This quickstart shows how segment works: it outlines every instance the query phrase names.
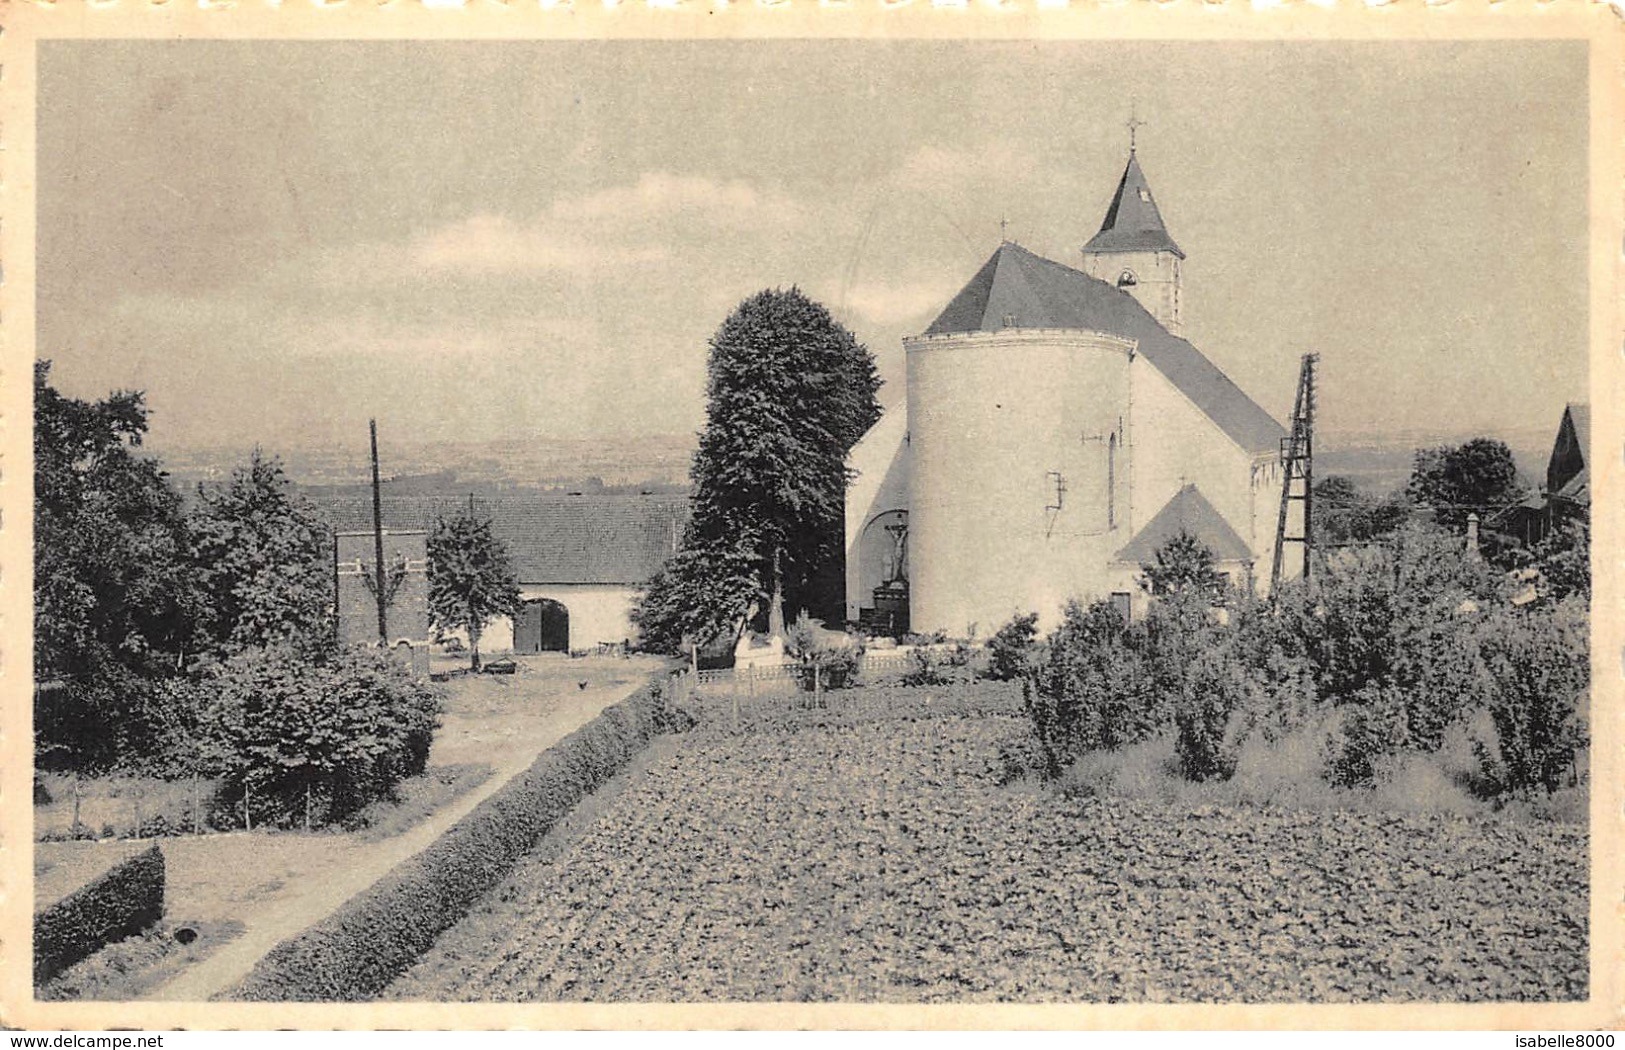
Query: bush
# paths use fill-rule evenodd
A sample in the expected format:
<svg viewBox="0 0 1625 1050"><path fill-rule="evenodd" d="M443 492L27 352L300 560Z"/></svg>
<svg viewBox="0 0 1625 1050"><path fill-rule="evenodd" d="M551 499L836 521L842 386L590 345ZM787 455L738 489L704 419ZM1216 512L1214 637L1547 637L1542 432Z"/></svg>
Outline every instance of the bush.
<svg viewBox="0 0 1625 1050"><path fill-rule="evenodd" d="M1539 609L1498 611L1483 624L1481 649L1490 687L1486 705L1493 721L1497 746L1493 751L1480 743L1478 751L1483 772L1506 794L1523 795L1542 787L1549 795L1567 779L1577 779L1576 757L1587 740L1581 705L1590 684L1588 663L1574 654L1588 652L1586 607L1578 601L1567 601L1550 610Z"/></svg>
<svg viewBox="0 0 1625 1050"><path fill-rule="evenodd" d="M459 921L479 898L495 886L556 822L613 775L657 734L676 728L657 684L613 706L542 754L531 768L485 801L433 843L317 925L278 945L256 965L231 997L257 1001L357 1001L375 996L411 965L444 931Z"/></svg>
<svg viewBox="0 0 1625 1050"><path fill-rule="evenodd" d="M863 650L850 636L837 632L825 630L809 618L805 612L787 630L786 652L797 660L796 674L803 690L814 691L819 688L836 689L845 688L855 684L861 664Z"/></svg>
<svg viewBox="0 0 1625 1050"><path fill-rule="evenodd" d="M1244 594L1227 595L1222 621L1215 618L1207 586L1164 587L1144 619L1130 625L1107 603L1071 603L1026 691L1026 709L1044 753L1045 772L1053 778L1086 753L1122 749L1170 732L1181 775L1192 781L1232 777L1250 739L1271 745L1313 729L1319 740L1324 777L1333 785L1373 787L1415 755L1433 755L1445 747L1450 731L1483 707L1494 726L1494 741L1479 744L1475 792L1505 797L1578 780L1577 755L1585 744L1584 712L1577 706L1588 684L1585 606L1581 597L1513 607L1507 576L1466 552L1456 537L1412 527L1362 547L1335 553L1310 588L1289 582L1269 605Z"/></svg>
<svg viewBox="0 0 1625 1050"><path fill-rule="evenodd" d="M161 850L155 845L115 866L95 880L35 916L33 974L35 985L41 984L110 943L135 934L161 919L164 910L165 866Z"/></svg>
<svg viewBox="0 0 1625 1050"><path fill-rule="evenodd" d="M213 771L221 777L221 802L235 808L245 803L254 823L290 826L309 820L313 825L336 822L377 799L388 797L400 781L423 771L440 711L440 696L433 688L417 680L387 654L368 648L344 648L315 663L284 646L246 651L218 666L198 687L205 693L200 712L200 731Z"/></svg>
<svg viewBox="0 0 1625 1050"><path fill-rule="evenodd" d="M1028 713L1043 750L1048 773L1053 777L1085 751L1116 748L1145 738L1167 722L1165 702L1151 666L1152 635L1144 623L1129 625L1111 603L1097 602L1087 606L1075 601L1068 603L1061 625L1050 638L1048 657L1026 691Z"/></svg>
<svg viewBox="0 0 1625 1050"><path fill-rule="evenodd" d="M1007 681L1025 677L1030 670L1037 633L1038 613L1032 612L1017 615L999 629L987 643L991 652L988 674L994 680Z"/></svg>
<svg viewBox="0 0 1625 1050"><path fill-rule="evenodd" d="M1225 648L1213 648L1204 652L1193 662L1187 682L1175 704L1176 749L1181 771L1187 779L1197 781L1229 778L1235 771L1239 749L1236 719L1246 700L1249 669L1242 665Z"/></svg>
<svg viewBox="0 0 1625 1050"><path fill-rule="evenodd" d="M901 676L901 684L908 687L937 686L949 684L953 680L949 672L945 671L932 651L918 647L910 653L911 667Z"/></svg>
<svg viewBox="0 0 1625 1050"><path fill-rule="evenodd" d="M1385 716L1398 728L1388 739L1392 747L1434 752L1443 743L1444 731L1474 703L1485 687L1477 660L1477 625L1485 609L1504 604L1509 596L1505 577L1478 559L1467 556L1456 537L1411 527L1395 534L1389 542L1345 550L1330 562L1320 578L1312 616L1300 617L1320 696L1335 705L1380 703L1395 708Z"/></svg>

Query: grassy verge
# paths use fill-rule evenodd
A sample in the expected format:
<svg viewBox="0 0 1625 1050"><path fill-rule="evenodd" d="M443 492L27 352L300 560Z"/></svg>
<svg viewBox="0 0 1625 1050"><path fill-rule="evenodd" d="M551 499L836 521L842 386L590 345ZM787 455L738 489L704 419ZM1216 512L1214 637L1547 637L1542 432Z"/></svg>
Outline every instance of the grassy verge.
<svg viewBox="0 0 1625 1050"><path fill-rule="evenodd" d="M156 845L110 868L95 880L33 915L33 976L37 985L90 956L109 943L134 934L158 921L163 916L165 893L165 859Z"/></svg>
<svg viewBox="0 0 1625 1050"><path fill-rule="evenodd" d="M410 778L399 785L396 799L376 802L366 807L347 823L347 830L354 830L361 841L374 842L389 838L411 829L436 812L489 779L495 769L487 763L465 763L456 765L430 768L421 776Z"/></svg>
<svg viewBox="0 0 1625 1050"><path fill-rule="evenodd" d="M441 932L453 924L584 797L612 776L671 723L660 687L652 686L615 705L541 755L530 768L484 802L427 848L315 926L275 947L229 997L262 1001L352 1001L374 997L428 948Z"/></svg>
<svg viewBox="0 0 1625 1050"><path fill-rule="evenodd" d="M141 934L111 944L37 988L36 997L42 1000L82 1000L125 1001L144 997L178 973L201 960L244 931L241 923L225 920L187 924L163 923ZM192 937L177 936L182 929L191 931Z"/></svg>

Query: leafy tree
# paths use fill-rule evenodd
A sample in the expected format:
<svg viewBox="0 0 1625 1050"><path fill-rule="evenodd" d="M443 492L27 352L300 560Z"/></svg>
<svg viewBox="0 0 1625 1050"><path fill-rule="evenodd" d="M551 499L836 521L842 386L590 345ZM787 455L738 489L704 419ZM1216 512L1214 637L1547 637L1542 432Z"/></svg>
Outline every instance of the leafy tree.
<svg viewBox="0 0 1625 1050"><path fill-rule="evenodd" d="M1380 498L1374 497L1361 490L1352 479L1342 475L1330 475L1316 482L1314 488L1315 533L1317 541L1335 544L1367 542L1388 534L1403 525L1411 510L1402 499L1395 496Z"/></svg>
<svg viewBox="0 0 1625 1050"><path fill-rule="evenodd" d="M1162 596L1195 594L1217 597L1223 593L1226 583L1225 576L1216 570L1213 552L1191 535L1182 531L1165 542L1154 553L1153 561L1141 564L1141 586L1153 595Z"/></svg>
<svg viewBox="0 0 1625 1050"><path fill-rule="evenodd" d="M210 770L222 779L221 802L237 814L245 806L253 823L289 826L308 820L314 826L333 822L390 793L402 779L423 772L440 711L439 694L399 665L390 655L368 647L338 647L319 660L284 645L244 650L212 668L194 688L202 693L198 720Z"/></svg>
<svg viewBox="0 0 1625 1050"><path fill-rule="evenodd" d="M229 482L221 486L198 486L198 506L191 518L193 556L200 584L208 597L209 613L205 628L212 642L227 652L289 640L322 648L332 643L333 584L329 535L308 502L295 495L278 459L267 459L256 448L248 465L235 470Z"/></svg>
<svg viewBox="0 0 1625 1050"><path fill-rule="evenodd" d="M1502 441L1486 438L1476 438L1461 445L1417 450L1407 492L1416 503L1433 508L1436 520L1443 526L1458 531L1464 528L1469 514L1477 513L1483 520L1493 509L1518 502L1524 494L1510 450Z"/></svg>
<svg viewBox="0 0 1625 1050"><path fill-rule="evenodd" d="M839 614L840 595L818 588L842 556L845 493L849 482L846 454L880 416L876 395L880 382L871 353L821 306L795 289L762 291L742 302L711 338L706 422L691 472L695 486L692 549L713 553L741 540L755 545L755 570L765 593L781 596L788 609L807 608L826 620Z"/></svg>
<svg viewBox="0 0 1625 1050"><path fill-rule="evenodd" d="M681 549L651 578L632 613L632 621L639 631L639 646L653 651L678 652L690 644L705 646L728 633L763 601L756 546L747 540L702 544L693 538L691 528Z"/></svg>
<svg viewBox="0 0 1625 1050"><path fill-rule="evenodd" d="M36 732L42 756L65 755L82 768L106 765L150 752L158 729L144 716L155 680L179 672L188 659L202 603L191 573L187 531L180 499L156 460L137 453L147 429L147 409L141 392L120 391L93 403L63 396L49 382L50 362L41 360L34 369L35 607L34 654L37 681Z"/></svg>
<svg viewBox="0 0 1625 1050"><path fill-rule="evenodd" d="M472 669L479 670L479 640L486 626L498 616L517 617L522 607L518 583L504 546L494 535L489 519L477 516L470 507L449 519L442 517L436 523L428 539L430 620L437 631L465 630L469 636Z"/></svg>

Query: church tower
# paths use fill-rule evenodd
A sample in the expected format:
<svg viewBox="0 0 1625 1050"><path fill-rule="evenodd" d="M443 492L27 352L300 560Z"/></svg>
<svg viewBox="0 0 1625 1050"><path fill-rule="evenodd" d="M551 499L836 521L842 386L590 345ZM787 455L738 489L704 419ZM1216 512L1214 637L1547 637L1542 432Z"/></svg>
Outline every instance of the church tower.
<svg viewBox="0 0 1625 1050"><path fill-rule="evenodd" d="M1182 336L1182 305L1181 268L1185 255L1166 230L1132 145L1128 161L1099 232L1083 246L1083 272L1132 294L1151 315L1173 335Z"/></svg>

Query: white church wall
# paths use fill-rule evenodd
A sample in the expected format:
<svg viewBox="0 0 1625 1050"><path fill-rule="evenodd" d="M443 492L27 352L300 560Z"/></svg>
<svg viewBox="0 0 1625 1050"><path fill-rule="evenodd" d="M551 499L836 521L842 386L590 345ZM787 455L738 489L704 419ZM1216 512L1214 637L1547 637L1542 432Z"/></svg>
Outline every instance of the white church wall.
<svg viewBox="0 0 1625 1050"><path fill-rule="evenodd" d="M848 464L857 474L847 493L845 515L846 565L846 593L845 614L848 621L857 621L859 607L870 602L873 589L881 583L883 572L874 558L865 556L865 535L873 539L871 525L876 518L892 512L908 510L909 446L906 409L899 405L888 411L854 448L848 458Z"/></svg>
<svg viewBox="0 0 1625 1050"><path fill-rule="evenodd" d="M629 616L638 595L638 588L619 584L522 584L519 590L523 600L551 599L564 605L569 614L569 648L573 650L589 649L603 642L619 642L637 637ZM501 616L487 626L480 643L482 653L511 652L514 642L513 622ZM466 634L458 632L457 636L466 642Z"/></svg>
<svg viewBox="0 0 1625 1050"><path fill-rule="evenodd" d="M1017 612L1038 611L1045 626L1056 622L1068 597L1105 597L1116 587L1111 556L1131 536L1121 513L1113 529L1107 490L1111 439L1127 440L1130 342L1095 332L1011 329L907 340L910 469L910 613L913 629L965 636L973 624L984 638Z"/></svg>
<svg viewBox="0 0 1625 1050"><path fill-rule="evenodd" d="M1253 455L1237 445L1143 356L1133 361L1133 413L1136 421L1135 442L1132 451L1132 512L1135 529L1147 523L1186 483L1193 483L1256 553L1260 548L1261 525L1253 481ZM1276 521L1270 517L1265 528L1273 530Z"/></svg>
<svg viewBox="0 0 1625 1050"><path fill-rule="evenodd" d="M1142 252L1084 252L1082 270L1089 275L1128 292L1170 332L1176 335L1182 334L1181 259L1170 251ZM1122 283L1125 272L1133 275L1133 284Z"/></svg>

